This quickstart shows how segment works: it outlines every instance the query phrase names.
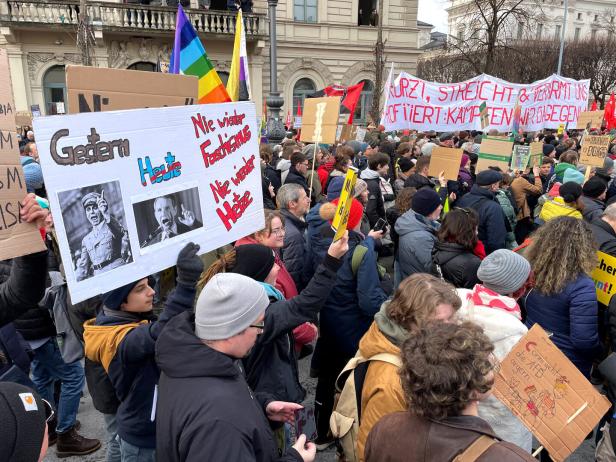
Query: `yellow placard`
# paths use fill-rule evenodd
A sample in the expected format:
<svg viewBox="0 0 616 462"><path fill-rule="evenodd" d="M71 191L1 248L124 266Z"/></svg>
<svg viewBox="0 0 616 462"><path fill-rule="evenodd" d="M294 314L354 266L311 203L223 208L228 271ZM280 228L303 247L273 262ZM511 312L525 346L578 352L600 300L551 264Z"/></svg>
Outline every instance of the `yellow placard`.
<svg viewBox="0 0 616 462"><path fill-rule="evenodd" d="M591 276L595 283L597 296L598 301L602 304L608 305L612 296L615 292L616 284L616 258L603 252L597 252L598 260L598 265L592 273Z"/></svg>
<svg viewBox="0 0 616 462"><path fill-rule="evenodd" d="M353 194L354 188L358 174L358 170L356 168L350 167L346 174L345 179L335 215L332 221L332 228L335 232L334 241L339 240L344 234L346 230L351 206L353 198Z"/></svg>

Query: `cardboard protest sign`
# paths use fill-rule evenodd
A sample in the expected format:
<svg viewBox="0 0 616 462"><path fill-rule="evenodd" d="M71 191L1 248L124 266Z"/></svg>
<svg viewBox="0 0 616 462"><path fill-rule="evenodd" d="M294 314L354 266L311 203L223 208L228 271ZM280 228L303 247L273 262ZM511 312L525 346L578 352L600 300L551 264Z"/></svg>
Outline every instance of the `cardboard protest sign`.
<svg viewBox="0 0 616 462"><path fill-rule="evenodd" d="M585 135L583 141L580 153L580 158L579 163L586 166L595 167L603 167L604 160L607 154L610 142L610 136L608 135L603 136L591 135Z"/></svg>
<svg viewBox="0 0 616 462"><path fill-rule="evenodd" d="M601 128L603 121L603 115L604 115L602 111L584 111L579 114L577 122L576 129L583 130L589 128Z"/></svg>
<svg viewBox="0 0 616 462"><path fill-rule="evenodd" d="M554 129L568 122L570 127L576 126L579 114L587 110L590 80L576 80L555 75L527 84L512 83L489 75L483 74L462 82L444 83L426 81L402 71L392 83L385 86L385 102L381 123L387 131L414 129L422 131L433 130L440 132L451 132L463 130L490 130L495 129L501 132L510 132L515 118L515 106L519 101L519 126L530 132L547 128Z"/></svg>
<svg viewBox="0 0 616 462"><path fill-rule="evenodd" d="M513 149L513 152L510 165L512 170L523 171L528 167L531 155L531 150L530 146L515 145Z"/></svg>
<svg viewBox="0 0 616 462"><path fill-rule="evenodd" d="M495 378L493 393L501 401L523 422L548 452L555 462L562 462L580 445L610 407L610 403L604 396L600 395L579 371L552 342L546 332L536 323L523 338L515 346L501 363Z"/></svg>
<svg viewBox="0 0 616 462"><path fill-rule="evenodd" d="M476 167L476 172L486 170L491 166L499 166L504 172L508 169L510 164L513 145L513 139L509 138L483 136L480 146L479 158Z"/></svg>
<svg viewBox="0 0 616 462"><path fill-rule="evenodd" d="M16 128L15 112L7 53L5 49L0 48L0 261L10 258L45 250L45 245L38 230L34 224L28 224L21 221L20 212L21 202L26 194L26 183L20 160Z"/></svg>
<svg viewBox="0 0 616 462"><path fill-rule="evenodd" d="M440 172L444 172L444 176L448 180L456 181L458 177L463 151L462 149L447 148L439 146L435 146L430 157L430 161L428 175L432 177L439 177Z"/></svg>
<svg viewBox="0 0 616 462"><path fill-rule="evenodd" d="M364 142L366 134L367 134L367 129L362 127L357 127L356 129L356 133L355 140L360 142Z"/></svg>
<svg viewBox="0 0 616 462"><path fill-rule="evenodd" d="M240 102L107 112L95 112L57 117L35 118L34 125L61 254L72 299L78 302L174 265L179 251L189 241L199 244L202 252L207 252L263 228L264 222L255 109L254 103Z"/></svg>
<svg viewBox="0 0 616 462"><path fill-rule="evenodd" d="M598 260L598 264L592 273L591 276L595 283L597 296L598 301L602 304L607 306L608 305L613 294L616 293L616 258L609 255L603 252L597 252Z"/></svg>
<svg viewBox="0 0 616 462"><path fill-rule="evenodd" d="M332 144L336 142L336 132L338 124L338 119L340 107L340 97L325 97L321 98L307 98L304 104L302 122L301 141Z"/></svg>
<svg viewBox="0 0 616 462"><path fill-rule="evenodd" d="M530 158L530 168L541 165L542 160L543 156L543 142L530 142L530 149L531 153Z"/></svg>
<svg viewBox="0 0 616 462"><path fill-rule="evenodd" d="M194 104L198 98L198 80L196 76L179 75L121 69L87 67L77 66L66 66L66 78L69 113L100 112L115 110L188 105Z"/></svg>
<svg viewBox="0 0 616 462"><path fill-rule="evenodd" d="M340 240L347 228L348 220L353 197L353 193L358 174L358 170L351 166L347 171L335 215L332 221L332 228L335 232L334 241Z"/></svg>
<svg viewBox="0 0 616 462"><path fill-rule="evenodd" d="M29 112L22 111L20 112L16 112L15 117L15 122L17 127L31 126L32 124L32 114Z"/></svg>
<svg viewBox="0 0 616 462"><path fill-rule="evenodd" d="M337 137L338 142L345 142L349 141L354 140L356 139L357 127L354 125L350 125L344 124L346 125L341 125L340 134L338 138Z"/></svg>

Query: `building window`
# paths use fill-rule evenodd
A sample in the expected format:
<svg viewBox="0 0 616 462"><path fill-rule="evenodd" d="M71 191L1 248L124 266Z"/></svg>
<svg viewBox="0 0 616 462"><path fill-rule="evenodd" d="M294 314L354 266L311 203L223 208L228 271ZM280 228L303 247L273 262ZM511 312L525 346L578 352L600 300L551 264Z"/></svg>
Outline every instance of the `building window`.
<svg viewBox="0 0 616 462"><path fill-rule="evenodd" d="M592 29L591 32L591 38L592 40L596 40L597 34L597 29Z"/></svg>
<svg viewBox="0 0 616 462"><path fill-rule="evenodd" d="M67 99L66 91L65 66L61 65L57 65L50 68L45 74L43 78L43 90L46 110L46 114L49 115L68 112L68 108L65 106Z"/></svg>
<svg viewBox="0 0 616 462"><path fill-rule="evenodd" d="M594 21L597 22L598 22L599 18L599 16L597 15L594 16Z"/></svg>
<svg viewBox="0 0 616 462"><path fill-rule="evenodd" d="M523 35L524 28L524 24L523 22L519 22L518 24L517 37L518 39L522 39Z"/></svg>
<svg viewBox="0 0 616 462"><path fill-rule="evenodd" d="M133 70L152 72L156 72L157 71L156 66L156 64L150 62L141 61L132 64L126 69Z"/></svg>
<svg viewBox="0 0 616 462"><path fill-rule="evenodd" d="M317 0L294 0L294 17L295 21L309 22L313 23L317 22Z"/></svg>
<svg viewBox="0 0 616 462"><path fill-rule="evenodd" d="M365 83L364 84L360 98L355 111L353 122L356 124L365 125L367 122L368 118L372 105L374 90L374 83L371 81L366 79L361 81Z"/></svg>
<svg viewBox="0 0 616 462"><path fill-rule="evenodd" d="M464 32L465 34L464 28L460 28L458 31L457 36L458 40L460 41L464 40Z"/></svg>
<svg viewBox="0 0 616 462"><path fill-rule="evenodd" d="M575 29L574 38L575 41L579 40L580 35L581 31L581 27L580 29L579 27Z"/></svg>
<svg viewBox="0 0 616 462"><path fill-rule="evenodd" d="M297 114L298 107L303 107L306 96L311 94L316 91L316 87L314 83L311 79L307 78L300 78L295 84L293 90L293 110L292 114L295 115Z"/></svg>
<svg viewBox="0 0 616 462"><path fill-rule="evenodd" d="M358 7L358 26L378 26L378 19L377 0L359 0Z"/></svg>
<svg viewBox="0 0 616 462"><path fill-rule="evenodd" d="M226 86L228 82L229 77L229 73L224 71L217 71L217 73L221 80L223 84L224 85Z"/></svg>
<svg viewBox="0 0 616 462"><path fill-rule="evenodd" d="M540 23L537 27L537 39L540 40L542 38L543 28L544 25Z"/></svg>
<svg viewBox="0 0 616 462"><path fill-rule="evenodd" d="M578 13L577 16L577 20L582 20L582 13Z"/></svg>
<svg viewBox="0 0 616 462"><path fill-rule="evenodd" d="M555 39L558 40L561 38L562 25L556 25L555 30Z"/></svg>

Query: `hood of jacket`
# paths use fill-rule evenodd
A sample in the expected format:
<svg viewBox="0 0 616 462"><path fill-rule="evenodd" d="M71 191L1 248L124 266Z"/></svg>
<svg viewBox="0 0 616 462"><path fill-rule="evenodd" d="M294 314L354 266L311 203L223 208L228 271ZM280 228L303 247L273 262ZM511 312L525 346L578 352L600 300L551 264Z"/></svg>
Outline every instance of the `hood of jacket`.
<svg viewBox="0 0 616 462"><path fill-rule="evenodd" d="M388 353L400 356L400 348L390 341L381 331L376 321L371 324L369 329L359 342L359 352L363 358L369 358L380 353Z"/></svg>
<svg viewBox="0 0 616 462"><path fill-rule="evenodd" d="M546 201L541 210L540 215L540 219L546 222L552 219L562 216L568 216L576 218L582 219L582 215L580 211L575 208L570 206L565 203L562 197L558 196L551 200Z"/></svg>
<svg viewBox="0 0 616 462"><path fill-rule="evenodd" d="M436 264L440 265L444 265L450 261L454 258L462 254L471 253L472 255L472 251L470 251L460 244L451 242L444 242L438 241L434 243L433 254L433 259Z"/></svg>
<svg viewBox="0 0 616 462"><path fill-rule="evenodd" d="M156 344L156 361L159 367L167 376L175 378L206 377L235 377L240 373L234 359L219 352L202 343L200 339L194 334L194 313L186 312L175 317L167 323L166 327L161 333Z"/></svg>
<svg viewBox="0 0 616 462"><path fill-rule="evenodd" d="M234 247L250 244L262 244L256 240L253 236L246 236L236 241Z"/></svg>
<svg viewBox="0 0 616 462"><path fill-rule="evenodd" d="M605 203L601 200L589 197L582 196L582 200L584 204L584 208L582 212L584 217L598 210L603 210L605 207Z"/></svg>
<svg viewBox="0 0 616 462"><path fill-rule="evenodd" d="M438 227L436 222L432 222L425 217L416 213L411 209L398 218L395 225L395 229L400 237L417 232L425 232L427 231L434 234Z"/></svg>
<svg viewBox="0 0 616 462"><path fill-rule="evenodd" d="M361 172L360 178L365 180L368 179L379 179L380 177L379 173L373 170L369 169L366 169Z"/></svg>
<svg viewBox="0 0 616 462"><path fill-rule="evenodd" d="M429 187L434 188L434 184L430 180L429 178L423 176L418 173L413 173L406 181L404 186L410 186L419 189L423 187Z"/></svg>
<svg viewBox="0 0 616 462"><path fill-rule="evenodd" d="M278 170L282 172L289 170L291 166L291 161L287 159L281 158L278 162L276 166L276 170Z"/></svg>
<svg viewBox="0 0 616 462"><path fill-rule="evenodd" d="M562 180L564 173L567 169L575 169L577 170L575 166L569 163L563 162L561 162L556 165L554 169L554 173L558 178Z"/></svg>

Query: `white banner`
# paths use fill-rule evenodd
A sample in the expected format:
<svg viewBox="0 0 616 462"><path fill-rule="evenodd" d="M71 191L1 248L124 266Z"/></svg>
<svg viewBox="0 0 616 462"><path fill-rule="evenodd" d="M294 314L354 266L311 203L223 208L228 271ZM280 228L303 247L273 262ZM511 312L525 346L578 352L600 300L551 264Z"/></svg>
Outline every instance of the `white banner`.
<svg viewBox="0 0 616 462"><path fill-rule="evenodd" d="M386 131L408 129L444 131L471 130L481 130L480 113L479 105L485 101L488 109L489 125L485 130L496 129L500 132L511 132L513 123L514 106L519 102L521 109L520 131L536 131L546 128L557 128L561 124L569 124L574 128L580 113L587 110L590 80L579 81L554 75L546 79L529 84L515 84L484 74L464 82L456 83L436 83L423 80L406 73L401 73L386 89L387 95L382 122Z"/></svg>
<svg viewBox="0 0 616 462"><path fill-rule="evenodd" d="M73 302L78 302L175 265L179 250L189 241L199 243L202 254L263 228L264 223L258 143L259 137L254 103L243 102L91 113L37 118L34 123L41 162L67 280Z"/></svg>

